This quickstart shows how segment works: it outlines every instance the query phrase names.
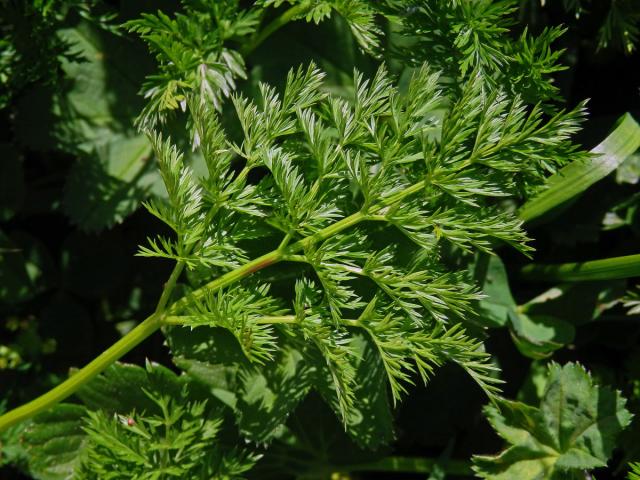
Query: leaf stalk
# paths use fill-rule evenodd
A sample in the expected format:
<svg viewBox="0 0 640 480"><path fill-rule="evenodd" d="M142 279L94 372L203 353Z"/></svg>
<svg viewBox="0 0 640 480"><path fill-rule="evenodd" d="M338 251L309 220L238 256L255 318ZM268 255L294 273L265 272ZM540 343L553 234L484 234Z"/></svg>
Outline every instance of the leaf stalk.
<svg viewBox="0 0 640 480"><path fill-rule="evenodd" d="M160 315L154 313L143 321L127 334L84 367L73 374L65 381L39 397L8 412L0 417L0 432L49 408L68 397L111 365L160 328Z"/></svg>
<svg viewBox="0 0 640 480"><path fill-rule="evenodd" d="M361 211L344 218L315 233L292 244L284 249L277 249L252 260L240 267L223 275L188 294L167 307L171 294L184 267L184 263L180 262L176 265L164 287L155 312L136 327L88 364L59 385L37 398L0 416L0 432L49 408L70 396L164 325L179 310L195 300L199 300L209 292L215 292L269 266L286 259L287 255L295 254L314 244L330 238L344 230L366 220L380 211L423 189L426 181L421 181L381 201L379 205L365 213ZM358 321L344 321L351 326L359 326ZM288 319L284 318L278 323L293 323Z"/></svg>

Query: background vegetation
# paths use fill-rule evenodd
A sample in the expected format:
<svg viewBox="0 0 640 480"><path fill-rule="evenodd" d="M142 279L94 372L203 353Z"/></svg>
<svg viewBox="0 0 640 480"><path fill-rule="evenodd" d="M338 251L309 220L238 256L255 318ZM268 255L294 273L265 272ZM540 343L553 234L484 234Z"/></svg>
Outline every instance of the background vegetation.
<svg viewBox="0 0 640 480"><path fill-rule="evenodd" d="M635 1L476 1L469 13L456 1L318 2L284 2L146 1L4 0L0 1L0 413L23 404L56 385L122 337L154 309L172 264L135 255L150 236L171 234L168 227L141 207L142 201L166 196L155 153L144 129L159 128L187 153L197 141L190 131L194 108L190 95L200 95L218 110L234 141L242 136L228 99L232 90L257 99L261 80L282 89L289 70L313 61L326 74L323 91L353 101L353 68L372 79L383 61L402 87L414 69L426 61L452 92L464 90L467 80L480 72L513 97L518 94L530 110L537 103L546 122L561 110L574 111L587 98L588 117L574 138L580 148L562 153L568 163L600 143L626 112L640 119L640 54L637 49L640 8ZM590 393L575 400L583 406L599 397L621 411L617 390L628 400L620 427L602 427L600 460L577 469L576 478L626 478L629 462L640 461L640 323L640 297L633 278L640 275L640 261L634 257L592 268L545 266L639 254L640 223L640 155L632 154L586 191L525 225L535 251L529 259L516 249L500 248L497 256L465 257L487 297L473 305L478 316L470 322L501 372L503 396L534 406L525 414L540 420L557 384L567 381ZM487 395L459 365L446 363L426 386L415 382L394 409L384 409L394 432L375 432L380 444L358 444L319 393L309 393L286 418L287 430L266 449L250 477L359 478L471 478L471 456L496 454L516 441L500 428L518 416L516 402L486 409ZM20 445L21 431L13 430L1 437L0 478L70 478L67 470L51 471L55 452L35 463ZM124 357L125 362L144 366L147 358L178 373L162 335L154 335ZM108 382L116 393L127 389L138 373L114 371ZM162 369L144 386L164 392L176 375ZM519 204L539 191L540 181L524 182L513 201ZM493 459L480 457L474 467L488 478L537 478L521 476L492 477ZM199 406L176 394L187 419L199 418ZM255 460L239 454L231 479ZM186 156L198 173L206 168L197 151ZM97 412L91 427L100 438L107 428ZM97 463L109 461L97 445L92 452ZM204 78L194 74L204 58L209 69ZM91 469L77 478L104 478ZM184 440L197 450L198 436ZM288 274L285 268L272 272L274 276ZM592 378L571 362L579 362Z"/></svg>

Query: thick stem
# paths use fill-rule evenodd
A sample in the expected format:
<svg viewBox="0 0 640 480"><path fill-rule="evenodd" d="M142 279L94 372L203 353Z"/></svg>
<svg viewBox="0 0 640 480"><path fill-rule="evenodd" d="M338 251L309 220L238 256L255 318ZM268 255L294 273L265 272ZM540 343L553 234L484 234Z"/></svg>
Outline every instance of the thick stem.
<svg viewBox="0 0 640 480"><path fill-rule="evenodd" d="M253 260L238 268L223 275L199 288L177 301L169 307L168 312L173 313L193 300L201 299L207 292L214 292L229 285L234 283L251 274L276 263L282 260L282 252L275 250Z"/></svg>
<svg viewBox="0 0 640 480"><path fill-rule="evenodd" d="M154 313L127 334L88 364L59 385L32 401L12 410L0 417L0 431L29 418L36 414L45 410L68 397L89 381L127 353L152 334L160 327L159 316Z"/></svg>

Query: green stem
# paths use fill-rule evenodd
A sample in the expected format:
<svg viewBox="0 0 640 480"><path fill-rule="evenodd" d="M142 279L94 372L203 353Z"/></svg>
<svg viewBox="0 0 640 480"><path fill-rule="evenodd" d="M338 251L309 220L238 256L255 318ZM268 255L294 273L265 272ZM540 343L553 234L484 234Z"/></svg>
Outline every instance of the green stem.
<svg viewBox="0 0 640 480"><path fill-rule="evenodd" d="M214 292L238 281L249 275L281 261L283 256L282 252L278 250L274 250L253 260L238 268L225 274L197 289L182 298L169 307L168 312L173 313L194 300L200 299L208 292Z"/></svg>
<svg viewBox="0 0 640 480"><path fill-rule="evenodd" d="M205 323L199 323L198 319L202 318L201 316L187 315L173 315L163 317L161 321L161 326L185 326L191 324L195 326L198 325L208 325ZM299 318L295 315L282 315L280 316L266 316L257 318L255 323L260 324L268 325L275 324L295 324L299 322ZM360 320L352 319L340 319L339 322L345 326L358 327L362 327Z"/></svg>
<svg viewBox="0 0 640 480"><path fill-rule="evenodd" d="M335 467L338 471L359 472L365 471L376 472L393 472L416 473L429 473L433 471L436 465L442 468L447 474L464 476L473 474L469 461L455 460L442 461L438 460L423 458L401 457L387 457L373 462Z"/></svg>
<svg viewBox="0 0 640 480"><path fill-rule="evenodd" d="M408 196L415 194L424 189L427 181L423 180L419 182L382 200L382 206L388 207L398 203ZM378 212L383 210L383 208L378 208L374 213L378 213Z"/></svg>
<svg viewBox="0 0 640 480"><path fill-rule="evenodd" d="M546 265L542 264L534 264L528 265L521 270L521 275L524 279L544 281L584 281L607 280L621 279L640 276L640 254L632 255L584 262Z"/></svg>
<svg viewBox="0 0 640 480"><path fill-rule="evenodd" d="M272 34L291 21L295 17L305 13L309 8L310 6L308 2L304 2L290 8L270 23L263 29L247 44L241 49L241 54L245 57L255 50L260 45Z"/></svg>
<svg viewBox="0 0 640 480"><path fill-rule="evenodd" d="M282 251L286 248L290 241L292 237L291 233L287 233L284 237L279 246L278 245L278 250Z"/></svg>
<svg viewBox="0 0 640 480"><path fill-rule="evenodd" d="M282 316L266 316L259 319L257 321L258 324L293 324L298 322L298 318L294 315L284 315Z"/></svg>
<svg viewBox="0 0 640 480"><path fill-rule="evenodd" d="M45 410L68 397L93 378L119 359L160 328L159 315L154 313L114 344L88 364L59 385L32 401L10 411L0 417L0 431L29 418L38 413Z"/></svg>
<svg viewBox="0 0 640 480"><path fill-rule="evenodd" d="M183 261L179 261L175 266L168 280L165 285L156 309L156 313L163 313L177 282L184 268L185 264ZM243 182L249 174L251 167L246 164L239 174L234 178L233 183L239 182ZM204 221L206 226L210 223L219 210L219 206L213 206L207 214ZM197 248L201 247L203 243L202 239L198 244Z"/></svg>
<svg viewBox="0 0 640 480"><path fill-rule="evenodd" d="M156 313L161 314L164 310L172 293L176 283L184 268L184 262L177 262L169 278L165 284L160 298L157 305L156 309Z"/></svg>
<svg viewBox="0 0 640 480"><path fill-rule="evenodd" d="M304 255L296 254L288 254L284 256L283 260L291 262L305 263L309 262L308 258Z"/></svg>
<svg viewBox="0 0 640 480"><path fill-rule="evenodd" d="M227 273L195 290L172 305L169 309L170 312L174 312L191 301L201 299L207 292L216 291L237 281L257 271L286 259L286 257L300 251L309 246L324 240L368 218L361 212L357 212L329 226L324 229L293 244L286 248L286 253L278 249L270 252L256 259L233 271Z"/></svg>
<svg viewBox="0 0 640 480"><path fill-rule="evenodd" d="M327 239L335 235L345 229L355 225L368 218L363 212L357 212L319 231L314 234L303 239L295 243L288 249L288 253L292 254L303 250L311 245Z"/></svg>

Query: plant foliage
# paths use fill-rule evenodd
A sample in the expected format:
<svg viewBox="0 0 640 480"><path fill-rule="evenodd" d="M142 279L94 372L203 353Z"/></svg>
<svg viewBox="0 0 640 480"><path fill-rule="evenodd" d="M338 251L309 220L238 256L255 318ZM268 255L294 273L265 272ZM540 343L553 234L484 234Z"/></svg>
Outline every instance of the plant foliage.
<svg viewBox="0 0 640 480"><path fill-rule="evenodd" d="M638 294L625 279L637 275L637 138L638 123L627 113L608 137L587 121L587 101L563 101L576 26L534 21L538 7L510 0L371 0L182 0L153 7L96 1L32 0L23 4L9 1L0 25L0 105L10 140L0 139L0 312L4 319L0 349L0 473L19 471L36 479L141 479L344 478L372 471L398 478L403 472L506 480L583 478L638 461L639 359L636 351ZM637 41L637 15L631 1L609 2L597 42L603 48L620 41L628 55ZM478 455L501 447L479 433L483 415L506 445L498 455ZM567 1L553 7L584 16L595 10L595 2ZM434 451L438 459L404 457ZM608 234L615 248L599 249ZM87 364L66 377L69 365Z"/></svg>
<svg viewBox="0 0 640 480"><path fill-rule="evenodd" d="M563 368L553 362L549 368L548 378L540 405L536 407L503 399L495 406L486 407L487 419L500 436L508 443L509 447L496 456L474 456L475 471L482 478L490 479L541 478L548 479L583 478L583 471L606 465L620 431L630 423L632 416L625 407L625 400L620 394L607 388L594 385L590 376L579 364L567 364Z"/></svg>

